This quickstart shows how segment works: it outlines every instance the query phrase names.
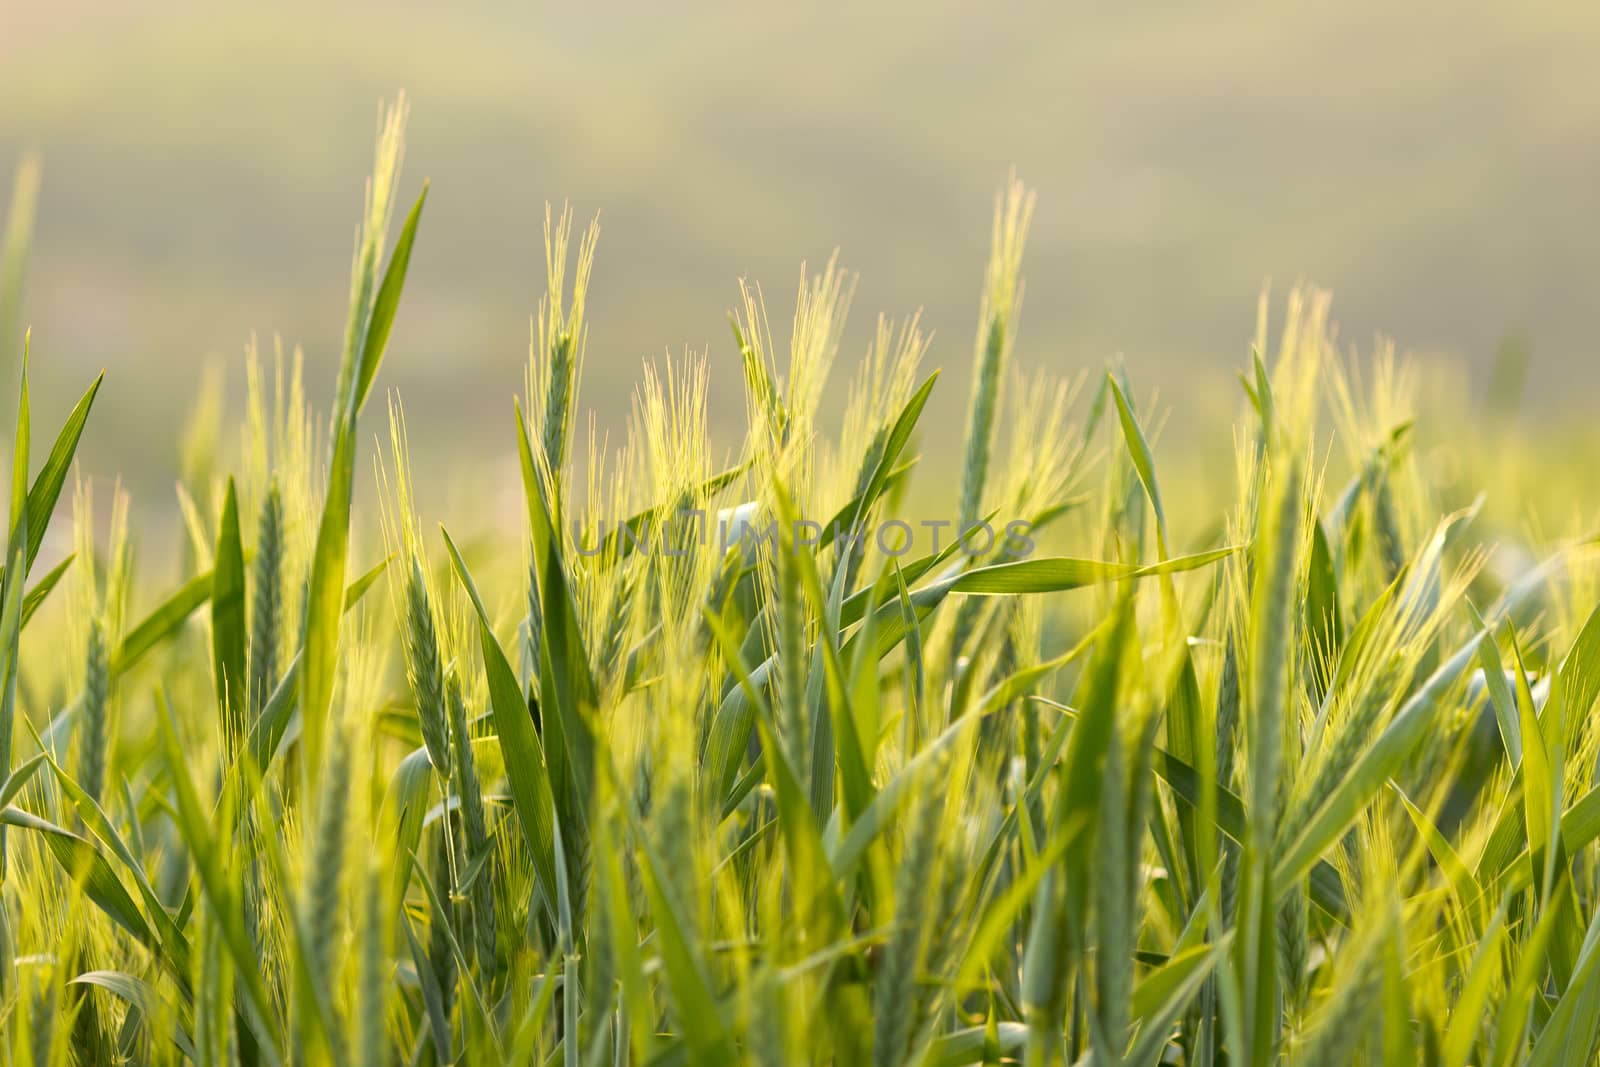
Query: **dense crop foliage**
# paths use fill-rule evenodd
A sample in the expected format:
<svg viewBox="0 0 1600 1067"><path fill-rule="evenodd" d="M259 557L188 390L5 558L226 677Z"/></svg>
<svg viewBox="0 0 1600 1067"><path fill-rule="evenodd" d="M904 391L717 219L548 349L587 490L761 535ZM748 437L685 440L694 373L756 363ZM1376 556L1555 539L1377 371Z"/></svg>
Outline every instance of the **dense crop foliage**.
<svg viewBox="0 0 1600 1067"><path fill-rule="evenodd" d="M514 525L461 540L418 515L400 402L372 403L427 190L389 239L399 188L403 110L385 115L355 254L348 321L331 413L311 413L297 356L250 360L248 423L234 475L193 478L182 490L190 575L163 594L140 575L121 493L100 529L86 481L75 494L75 552L53 569L35 566L98 390L92 384L41 459L23 363L0 612L0 1034L6 1063L669 1064L1438 1063L1586 1062L1600 1028L1600 895L1597 890L1600 621L1579 544L1556 545L1518 570L1487 566L1473 507L1449 511L1420 473L1407 376L1383 358L1363 387L1335 353L1321 298L1293 296L1275 343L1263 325L1243 378L1235 471L1205 487L1201 540L1177 543L1147 426L1122 368L1073 385L1012 370L1031 197L1016 184L1001 192L983 287L963 470L918 470L919 415L935 382L917 320L880 324L834 441L819 410L852 290L835 264L802 279L787 344L780 348L759 289L747 288L731 323L748 399L748 432L726 465L709 444L706 363L693 355L647 371L622 448L574 448L595 228L575 236L569 214L547 220L548 293L536 317L527 386L505 430L523 485ZM915 479L953 510L948 525L894 523ZM360 429L388 437L374 480L356 475Z"/></svg>

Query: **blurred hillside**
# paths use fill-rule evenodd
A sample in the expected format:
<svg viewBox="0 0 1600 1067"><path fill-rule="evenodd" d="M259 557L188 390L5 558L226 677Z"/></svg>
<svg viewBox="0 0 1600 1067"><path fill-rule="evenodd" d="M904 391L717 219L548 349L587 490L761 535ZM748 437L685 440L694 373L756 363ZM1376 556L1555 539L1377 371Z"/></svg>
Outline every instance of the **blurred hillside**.
<svg viewBox="0 0 1600 1067"><path fill-rule="evenodd" d="M947 376L928 424L960 424L993 191L1012 165L1039 193L1018 359L1071 371L1125 352L1137 386L1178 407L1169 434L1194 433L1217 397L1231 405L1263 280L1280 296L1301 277L1333 290L1344 337L1364 348L1379 328L1412 349L1460 357L1480 391L1495 347L1514 329L1531 343L1530 404L1572 411L1598 386L1590 313L1600 295L1600 221L1592 207L1600 171L1600 12L1570 4L1406 14L1363 0L1318 15L1280 5L1222 16L1181 5L872 5L666 5L380 4L168 5L9 0L0 3L0 183L29 146L43 155L44 182L26 305L39 355L39 406L62 411L94 366L111 371L83 452L90 470L123 473L141 493L169 501L180 424L206 360L226 363L235 392L250 332L304 343L317 386L331 382L346 302L349 257L379 98L406 88L414 107L402 198L430 176L434 188L383 382L407 395L418 459L507 444L510 390L521 388L530 317L543 286L540 229L546 199L603 215L584 399L618 427L641 359L689 347L711 351L716 396L741 418L740 383L724 319L741 275L763 281L776 323L785 324L799 261L821 262L836 245L861 278L845 359L855 359L879 309L898 315L922 308Z"/></svg>

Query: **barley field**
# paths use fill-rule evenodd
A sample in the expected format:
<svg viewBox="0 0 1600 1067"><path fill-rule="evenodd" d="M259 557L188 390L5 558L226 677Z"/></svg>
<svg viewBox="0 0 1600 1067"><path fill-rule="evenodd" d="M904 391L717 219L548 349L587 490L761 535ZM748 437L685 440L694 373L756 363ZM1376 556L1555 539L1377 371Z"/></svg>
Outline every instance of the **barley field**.
<svg viewBox="0 0 1600 1067"><path fill-rule="evenodd" d="M1161 412L1122 361L1055 375L1015 367L1033 194L1013 179L996 196L962 429L922 419L941 382L920 320L880 318L866 354L841 351L854 280L833 260L804 272L792 302L751 282L736 289L717 372L743 380L745 431L731 450L712 442L708 357L692 352L646 367L620 442L597 432L583 405L588 293L601 232L561 208L545 212L545 276L524 381L506 381L498 419L515 508L423 514L406 427L430 419L428 399L387 389L382 366L413 256L427 255L427 184L402 175L405 102L384 112L358 230L335 391L313 397L298 348L252 344L243 430L190 442L206 458L178 488L182 575L141 562L129 494L74 464L102 379L65 414L31 405L27 370L55 353L19 344L0 643L0 1057L17 1065L872 1064L1574 1064L1594 1061L1600 1030L1600 719L1600 593L1582 457L1532 455L1490 410L1434 402L1420 373L1386 348L1353 354L1337 341L1326 295L1306 288L1260 302L1256 343L1240 355L1231 465L1177 485L1162 477ZM0 323L21 340L33 179L17 179L0 273ZM850 382L841 429L821 411L829 375ZM919 458L931 437L954 443L936 469Z"/></svg>

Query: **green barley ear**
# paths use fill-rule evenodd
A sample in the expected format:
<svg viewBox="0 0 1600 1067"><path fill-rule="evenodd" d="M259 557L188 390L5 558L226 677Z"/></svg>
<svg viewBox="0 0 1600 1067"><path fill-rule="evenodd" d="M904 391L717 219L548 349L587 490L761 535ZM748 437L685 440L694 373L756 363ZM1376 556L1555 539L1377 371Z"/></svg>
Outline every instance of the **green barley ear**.
<svg viewBox="0 0 1600 1067"><path fill-rule="evenodd" d="M103 618L97 616L90 619L85 658L82 709L82 731L79 741L79 783L88 796L98 802L101 798L104 784L107 748L111 740L108 727L109 675L106 632Z"/></svg>
<svg viewBox="0 0 1600 1067"><path fill-rule="evenodd" d="M598 220L591 222L580 241L570 303L566 291L566 273L572 234L573 212L566 206L557 221L547 203L545 222L545 249L548 293L540 306L531 347L528 388L532 412L540 412L539 435L551 474L559 479L567 461L572 433L572 416L581 370L586 333L585 310L587 293L599 231Z"/></svg>
<svg viewBox="0 0 1600 1067"><path fill-rule="evenodd" d="M708 441L708 372L703 358L690 351L682 361L668 357L660 369L646 364L642 388L637 392L629 430L629 455L649 487L649 498L658 509L646 529L652 544L646 559L636 564L640 568L639 607L629 616L650 618L661 625L660 647L677 655L701 624L699 602L718 557L707 549L709 529L704 486L711 475Z"/></svg>
<svg viewBox="0 0 1600 1067"><path fill-rule="evenodd" d="M550 351L549 388L544 416L543 444L553 470L560 471L564 467L570 434L571 413L577 381L577 346L571 334L563 334L554 342Z"/></svg>
<svg viewBox="0 0 1600 1067"><path fill-rule="evenodd" d="M1007 421L1010 427L1007 460L998 499L1003 502L1002 523L997 521L995 543L985 561L996 564L1013 562L1027 555L1036 531L1071 508L1071 491L1080 471L1084 437L1071 429L1069 411L1077 390L1073 385L1042 373L1026 375L1016 372L1016 386L1008 390ZM976 655L981 649L989 627L980 627L984 612L983 598L968 598L956 608L952 653ZM1003 606L993 613L995 632L1002 632L1013 611ZM1019 520L1027 524L1028 538L1011 537L1009 523ZM1003 662L995 666L1001 677L1008 673ZM982 540L975 535L969 543L982 549Z"/></svg>
<svg viewBox="0 0 1600 1067"><path fill-rule="evenodd" d="M252 718L259 713L277 684L280 666L279 640L284 572L284 522L282 498L275 478L269 485L262 503L257 532L249 656L250 687L249 702Z"/></svg>
<svg viewBox="0 0 1600 1067"><path fill-rule="evenodd" d="M810 276L802 263L785 385L786 409L793 423L790 429L809 434L812 421L817 414L822 392L838 352L840 341L853 299L856 277L839 266L836 249L820 272Z"/></svg>
<svg viewBox="0 0 1600 1067"><path fill-rule="evenodd" d="M338 406L333 415L336 424L342 420L352 422L364 398L362 378L369 372L363 364L376 299L380 296L379 272L392 217L396 185L404 155L404 133L410 109L403 92L392 107L381 109L372 174L367 183L363 215L352 267L350 296L342 358L335 394Z"/></svg>
<svg viewBox="0 0 1600 1067"><path fill-rule="evenodd" d="M432 889L426 894L433 909L430 922L426 962L440 995L443 1016L449 1018L456 1000L459 972L452 945L453 917L448 914L451 910L450 880L452 821L442 817L435 825L427 855L427 869L421 876L430 880Z"/></svg>
<svg viewBox="0 0 1600 1067"><path fill-rule="evenodd" d="M627 643L631 637L636 616L633 599L638 580L639 568L624 565L619 567L612 596L608 603L604 628L597 646L597 667L609 690L625 684L628 670Z"/></svg>
<svg viewBox="0 0 1600 1067"><path fill-rule="evenodd" d="M311 512L313 494L322 447L313 428L316 423L305 401L302 352L297 348L286 354L282 341L275 338L270 358L264 358L253 339L246 347L246 415L241 433L244 467L238 484L242 501L251 501L246 537L257 546L250 592L252 612L270 607L276 612L277 627L268 627L263 614L260 627L252 626L250 656L250 694L252 701L259 681L269 677L268 695L276 684L299 635L288 630L289 620L299 619L299 595L311 550L308 535L316 532L316 518ZM261 590L271 590L271 599L264 604L256 594Z"/></svg>
<svg viewBox="0 0 1600 1067"><path fill-rule="evenodd" d="M739 295L744 303L744 317L728 311L728 324L733 332L733 343L739 350L739 363L744 369L744 392L750 412L750 422L766 430L765 439L776 443L784 437L789 417L784 409L784 402L773 379L770 366L771 332L766 324L766 308L760 288L739 281Z"/></svg>
<svg viewBox="0 0 1600 1067"><path fill-rule="evenodd" d="M653 780L649 830L654 851L663 861L660 889L672 899L684 932L692 942L704 936L709 902L699 894L701 869L697 861L698 819L690 776L673 769L679 761L670 754L674 742L669 740L661 745L662 751L654 754L656 774Z"/></svg>
<svg viewBox="0 0 1600 1067"><path fill-rule="evenodd" d="M403 644L408 682L414 698L420 727L431 765L443 780L451 774L448 715L444 695L444 663L430 588L424 566L426 561L416 517L404 414L397 400L390 403L390 439L395 473L392 484L379 461L380 481L386 489L383 516L384 535L390 551L400 557L400 566L390 567L391 586L402 609Z"/></svg>
<svg viewBox="0 0 1600 1067"><path fill-rule="evenodd" d="M365 875L361 892L359 951L355 1021L350 1030L350 1063L356 1067L382 1067L389 1061L385 1051L385 955L387 923L381 903L384 896L376 862L370 862Z"/></svg>
<svg viewBox="0 0 1600 1067"><path fill-rule="evenodd" d="M494 873L494 845L489 836L475 758L472 748L469 718L459 678L452 667L446 673L445 692L450 714L454 760L453 783L460 806L461 822L467 847L465 860L457 870L457 895L463 895L463 882L471 878L471 885L465 894L471 899L478 966L481 973L493 973L496 956Z"/></svg>
<svg viewBox="0 0 1600 1067"><path fill-rule="evenodd" d="M941 779L937 769L919 774L916 805L911 815L894 881L894 909L892 923L874 996L874 1064L878 1067L890 1067L905 1062L909 1053L919 996L917 982L924 950L931 897L930 886L937 863L940 822L945 807L937 790L923 790Z"/></svg>
<svg viewBox="0 0 1600 1067"><path fill-rule="evenodd" d="M808 550L796 543L794 524L790 519L792 507L780 508L780 529L776 544L777 651L780 739L789 750L789 757L802 786L809 790L812 777L811 713L807 697L809 660L806 637L807 614L799 553Z"/></svg>
<svg viewBox="0 0 1600 1067"><path fill-rule="evenodd" d="M997 196L991 242L991 252L985 278L975 355L972 401L969 413L965 464L962 479L959 513L962 528L979 519L987 478L999 396L1013 343L1022 295L1020 266L1035 199L1013 175L1003 193Z"/></svg>
<svg viewBox="0 0 1600 1067"><path fill-rule="evenodd" d="M761 287L740 281L740 290L743 313L730 312L728 318L740 356L745 382L750 424L765 432L755 433L756 441L766 448L773 448L787 436L788 413L776 382L773 364L773 344Z"/></svg>
<svg viewBox="0 0 1600 1067"><path fill-rule="evenodd" d="M1308 897L1305 889L1300 883L1289 887L1279 907L1277 919L1278 963L1283 992L1285 1010L1293 1019L1302 1008L1309 958Z"/></svg>
<svg viewBox="0 0 1600 1067"><path fill-rule="evenodd" d="M837 350L854 292L855 278L840 268L836 251L819 274L812 275L802 263L786 371L780 381L768 316L760 287L741 282L742 313L729 316L743 366L753 435L752 445L757 455L783 455L792 443L799 446L788 454L790 462L810 458L812 423ZM804 484L791 485L798 495Z"/></svg>
<svg viewBox="0 0 1600 1067"><path fill-rule="evenodd" d="M74 616L83 619L82 702L77 754L78 781L87 795L99 803L104 793L107 762L113 734L110 724L111 698L110 646L118 638L130 567L127 531L128 496L119 489L115 490L106 550L96 548L91 483L79 481L74 497L76 557L79 562L78 592L73 607Z"/></svg>
<svg viewBox="0 0 1600 1067"><path fill-rule="evenodd" d="M21 309L25 277L31 244L40 178L40 165L37 155L29 153L23 156L16 168L11 193L11 200L0 250L0 367L11 367L20 350L22 322Z"/></svg>
<svg viewBox="0 0 1600 1067"><path fill-rule="evenodd" d="M876 465L893 422L915 391L919 366L932 338L921 330L919 312L902 321L897 328L886 316L879 315L872 343L852 385L847 403L842 440L849 443L868 442L858 468L856 492L860 490Z"/></svg>
<svg viewBox="0 0 1600 1067"><path fill-rule="evenodd" d="M1382 940L1370 934L1353 939L1355 944L1346 944L1339 960L1335 961L1340 969L1314 1022L1310 1023L1304 1040L1293 1061L1306 1067L1335 1067L1357 1061L1363 1041L1371 1034L1370 1019L1377 1002L1381 977Z"/></svg>
<svg viewBox="0 0 1600 1067"><path fill-rule="evenodd" d="M366 207L352 273L349 315L330 429L326 492L315 523L317 531L304 605L305 633L300 674L302 773L308 787L324 759L324 743L338 663L351 523L357 422L380 366L397 313L416 232L427 193L427 184L407 217L386 268L379 271L402 149L406 109L403 96L382 120L373 175L367 187Z"/></svg>
<svg viewBox="0 0 1600 1067"><path fill-rule="evenodd" d="M330 747L322 776L302 904L312 958L308 963L320 971L327 988L333 987L342 900L340 890L345 859L350 765L347 732L341 723L331 723Z"/></svg>
<svg viewBox="0 0 1600 1067"><path fill-rule="evenodd" d="M447 778L450 773L450 741L443 687L443 671L432 607L425 577L419 559L413 556L405 588L404 646L408 678L416 701L419 723L430 762L438 774Z"/></svg>

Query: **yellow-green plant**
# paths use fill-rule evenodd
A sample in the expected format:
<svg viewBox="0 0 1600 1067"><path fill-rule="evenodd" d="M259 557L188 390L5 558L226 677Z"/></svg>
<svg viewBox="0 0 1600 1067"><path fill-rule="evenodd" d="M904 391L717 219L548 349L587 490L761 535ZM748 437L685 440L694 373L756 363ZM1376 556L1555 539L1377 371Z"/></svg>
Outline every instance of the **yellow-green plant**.
<svg viewBox="0 0 1600 1067"><path fill-rule="evenodd" d="M360 231L336 390L323 437L301 389L301 357L248 358L248 427L234 468L212 432L182 491L189 573L159 597L129 551L122 496L104 549L80 489L75 553L42 575L34 568L100 384L92 383L40 461L23 348L0 614L0 1054L7 1063L390 1064L1122 1064L1589 1063L1600 1035L1599 610L1588 542L1522 538L1525 567L1495 564L1481 504L1433 484L1419 442L1478 456L1461 424L1429 425L1410 374L1384 353L1364 385L1335 350L1323 297L1296 293L1271 344L1266 309L1245 371L1233 469L1164 495L1156 436L1124 366L1067 381L1011 370L1032 194L1013 182L997 203L962 470L930 473L917 448L936 375L917 319L878 326L835 441L818 415L854 286L836 261L801 278L790 338L777 343L761 289L746 285L732 322L749 426L728 463L713 462L708 357L692 354L647 371L620 450L577 436L595 227L574 242L571 212L546 216L547 295L536 318L525 396L503 412L522 491L513 519L487 511L423 521L398 400L390 401L390 448L370 489L355 476L358 420L372 394L420 226L422 195L384 258L400 183L404 105L385 112ZM909 492L952 509L944 525L903 521ZM78 596L38 610L67 573Z"/></svg>

